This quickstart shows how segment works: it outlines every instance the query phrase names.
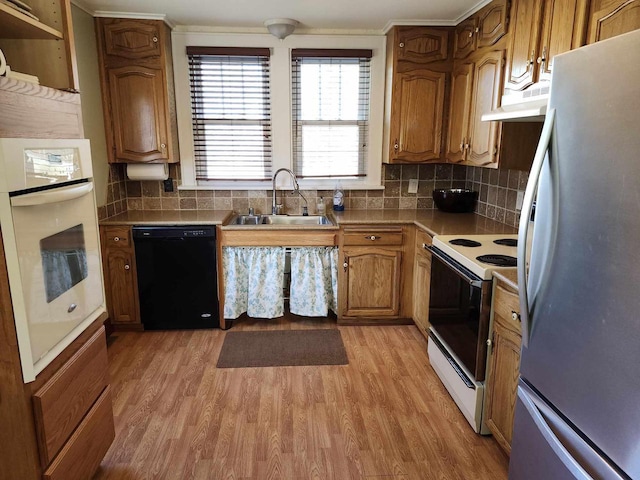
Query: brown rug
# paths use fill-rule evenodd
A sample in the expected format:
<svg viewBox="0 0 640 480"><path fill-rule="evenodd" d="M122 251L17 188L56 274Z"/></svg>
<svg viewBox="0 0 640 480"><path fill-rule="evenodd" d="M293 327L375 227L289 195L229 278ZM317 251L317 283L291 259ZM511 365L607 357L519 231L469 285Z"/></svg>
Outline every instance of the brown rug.
<svg viewBox="0 0 640 480"><path fill-rule="evenodd" d="M217 364L218 368L260 367L277 366L336 365L343 365L348 364L348 359L341 336L340 331L336 329L321 329L319 330L279 330L227 332L225 338Z"/></svg>

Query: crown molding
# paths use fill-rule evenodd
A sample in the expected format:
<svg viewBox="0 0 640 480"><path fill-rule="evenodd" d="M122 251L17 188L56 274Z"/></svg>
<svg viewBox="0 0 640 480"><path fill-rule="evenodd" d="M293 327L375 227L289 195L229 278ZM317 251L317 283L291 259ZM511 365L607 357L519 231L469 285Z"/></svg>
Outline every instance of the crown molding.
<svg viewBox="0 0 640 480"><path fill-rule="evenodd" d="M171 28L175 28L175 24L169 20L166 14L142 13L125 12L109 11L95 11L93 14L94 17L111 18L141 19L152 20L161 20Z"/></svg>

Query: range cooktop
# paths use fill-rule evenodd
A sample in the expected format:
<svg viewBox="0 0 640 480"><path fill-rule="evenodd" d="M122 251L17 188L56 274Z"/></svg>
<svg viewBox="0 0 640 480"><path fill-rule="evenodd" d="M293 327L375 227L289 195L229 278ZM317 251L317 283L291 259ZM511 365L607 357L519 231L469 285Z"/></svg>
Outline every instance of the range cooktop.
<svg viewBox="0 0 640 480"><path fill-rule="evenodd" d="M488 280L492 278L492 270L516 267L517 245L517 234L492 234L490 235L435 235L433 242L434 246L483 279Z"/></svg>

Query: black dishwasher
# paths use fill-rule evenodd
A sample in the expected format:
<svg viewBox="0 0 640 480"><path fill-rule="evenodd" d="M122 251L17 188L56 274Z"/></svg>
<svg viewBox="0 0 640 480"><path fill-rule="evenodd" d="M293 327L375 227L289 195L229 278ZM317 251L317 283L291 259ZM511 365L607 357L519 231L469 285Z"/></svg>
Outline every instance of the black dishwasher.
<svg viewBox="0 0 640 480"><path fill-rule="evenodd" d="M194 329L219 327L216 257L216 239L214 226L133 226L133 232L136 260L141 320L146 330L185 329Z"/></svg>

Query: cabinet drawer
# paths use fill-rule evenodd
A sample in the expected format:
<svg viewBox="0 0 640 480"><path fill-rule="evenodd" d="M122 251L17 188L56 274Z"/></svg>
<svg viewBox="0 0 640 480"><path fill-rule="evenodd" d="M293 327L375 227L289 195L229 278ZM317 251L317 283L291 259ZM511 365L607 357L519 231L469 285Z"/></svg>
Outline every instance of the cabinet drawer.
<svg viewBox="0 0 640 480"><path fill-rule="evenodd" d="M44 473L42 479L47 480L85 480L92 477L105 455L115 436L115 432L110 387L107 387L91 409L78 428L51 465Z"/></svg>
<svg viewBox="0 0 640 480"><path fill-rule="evenodd" d="M493 304L494 312L494 321L497 321L505 327L520 335L521 333L521 323L519 315L520 309L518 296L516 293L506 289L498 283L495 288ZM516 319L513 318L514 314L518 315Z"/></svg>
<svg viewBox="0 0 640 480"><path fill-rule="evenodd" d="M403 234L402 227L361 227L353 228L349 227L344 229L343 234L343 244L351 246L362 246L369 245L373 246L388 245L402 245L403 241Z"/></svg>
<svg viewBox="0 0 640 480"><path fill-rule="evenodd" d="M420 230L416 230L416 253L426 251L425 246L430 246L432 243L432 236L425 232Z"/></svg>
<svg viewBox="0 0 640 480"><path fill-rule="evenodd" d="M108 362L104 327L101 327L74 356L70 358L58 372L34 394L33 401L39 447L43 465L48 465L71 435L87 412L108 384Z"/></svg>
<svg viewBox="0 0 640 480"><path fill-rule="evenodd" d="M105 248L128 248L132 246L131 237L131 228L128 226L108 226L104 228L104 234Z"/></svg>

